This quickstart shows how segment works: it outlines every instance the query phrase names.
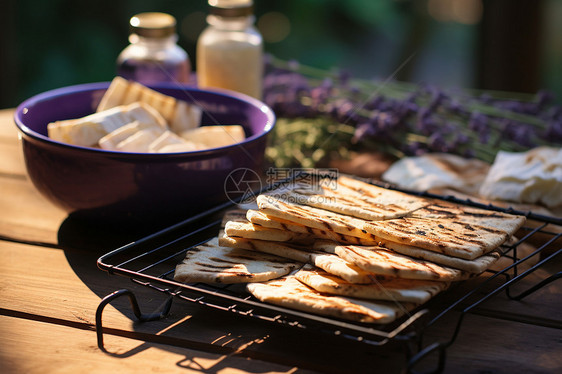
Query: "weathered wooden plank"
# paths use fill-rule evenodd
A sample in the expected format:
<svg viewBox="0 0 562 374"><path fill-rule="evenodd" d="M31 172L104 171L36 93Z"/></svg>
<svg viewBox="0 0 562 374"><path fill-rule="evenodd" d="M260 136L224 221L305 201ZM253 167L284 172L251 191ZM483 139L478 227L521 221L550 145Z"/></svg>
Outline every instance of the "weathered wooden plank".
<svg viewBox="0 0 562 374"><path fill-rule="evenodd" d="M11 176L15 178L25 179L26 175L25 166L21 149L21 145L18 139L17 130L13 120L13 110L9 109L7 110L0 110L0 160L3 160L0 164L0 176Z"/></svg>
<svg viewBox="0 0 562 374"><path fill-rule="evenodd" d="M514 300L509 298L505 289L492 296L487 296L506 282L507 278L503 275L487 280L489 275L452 285L451 289L440 295L436 299L432 300L432 304L436 304L436 308L443 308L455 302L463 296L468 295L455 309L460 311L466 309L471 313L476 314L527 323L562 328L562 316L559 311L562 307L562 300L559 296L562 292L562 282L552 282L541 289L521 300ZM562 255L552 259L552 260L509 287L510 296L514 296L558 272L562 265ZM519 274L525 271L521 268ZM485 297L489 298L481 302ZM472 306L478 302L477 306Z"/></svg>
<svg viewBox="0 0 562 374"><path fill-rule="evenodd" d="M21 147L19 143L7 142L0 140L0 158L2 161L0 164L0 177L11 177L19 179L27 179L27 174Z"/></svg>
<svg viewBox="0 0 562 374"><path fill-rule="evenodd" d="M379 349L333 336L301 331L258 321L245 319L232 314L205 309L187 302L175 301L170 315L164 320L141 324L135 323L127 299L121 299L108 306L104 316L104 325L114 334L130 334L154 342L165 342L172 345L215 352L225 349L250 357L307 369L337 373L368 371L374 365L385 368L387 372L399 372L404 364L404 347L395 345ZM116 289L124 287L130 288L138 295L141 308L145 312L155 311L164 302L164 295L129 282L126 278L110 276L95 267L95 258L100 254L96 251L58 250L0 241L0 254L5 261L0 264L0 308L5 309L4 313L47 322L92 329L95 309L102 297ZM538 368L533 362L546 354L553 354L559 347L559 330L485 317L469 315L463 323L462 332L470 334L474 338L455 342L448 361L449 367L462 369L475 359L482 368L498 370L503 368L504 363L492 361L493 357L509 360L526 369ZM427 341L448 339L457 320L446 317L427 332ZM113 350L111 339L106 339L108 350ZM522 352L516 352L517 343L526 349ZM530 339L534 343L529 346L523 344ZM552 359L543 365L554 365ZM509 344L502 340L509 336ZM467 350L472 354L462 355Z"/></svg>
<svg viewBox="0 0 562 374"><path fill-rule="evenodd" d="M14 122L13 118L15 111L14 109L4 109L0 111L0 141L5 142L11 141L15 143L17 140L17 129Z"/></svg>
<svg viewBox="0 0 562 374"><path fill-rule="evenodd" d="M4 176L0 176L0 205L2 212L0 215L0 235L18 240L29 241L35 241L53 244L57 244L57 233L60 226L67 215L64 211L56 207L39 194L28 180L9 177Z"/></svg>
<svg viewBox="0 0 562 374"><path fill-rule="evenodd" d="M97 348L95 332L58 325L0 315L0 365L3 373L108 373L116 370L120 373L141 373L150 372L183 373L218 372L225 370L236 372L259 373L264 371L274 373L291 373L295 371L293 367L231 355L211 353L151 343L121 337L109 336L105 338L112 349L111 354L104 353ZM310 373L312 372L299 369L299 373Z"/></svg>
<svg viewBox="0 0 562 374"><path fill-rule="evenodd" d="M358 370L367 368L375 359L384 360L379 364L398 370L404 355L402 351L386 353L382 356L375 356L370 347L353 342L343 342L337 338L308 334L303 337L300 331L246 319L210 310L185 302L175 301L170 314L166 319L147 323L136 323L127 299L123 298L106 307L103 317L104 326L111 333L137 336L150 341L166 342L177 346L202 349L212 352L223 349L232 352L243 350L240 354L273 362L298 364L305 368L316 368L323 372L346 373L337 362L343 362L352 351L370 359L360 360L350 366ZM131 283L128 279L116 276L110 276L96 268L95 259L98 254L78 253L0 241L0 256L5 259L0 265L0 306L3 314L52 323L88 329L93 329L95 321L95 311L102 297L117 289L128 287L138 296L142 312L149 313L158 310L165 300L165 296L153 290ZM111 351L111 343L108 339L107 346ZM395 359L384 363L389 356Z"/></svg>
<svg viewBox="0 0 562 374"><path fill-rule="evenodd" d="M445 373L557 373L562 369L562 344L560 330L475 315L467 315L463 321L459 335L446 352ZM457 320L458 315L452 314L443 319L440 324L428 330L427 334L426 345L435 341L447 342L452 336L451 328ZM435 361L428 357L417 369L434 367ZM449 325L449 330L441 327Z"/></svg>
<svg viewBox="0 0 562 374"><path fill-rule="evenodd" d="M0 236L22 241L46 243L42 246L21 244L11 241L0 241L0 329L0 357L3 369L28 372L46 372L55 365L62 372L105 372L118 365L121 371L144 371L148 368L173 372L176 367L190 371L286 372L316 370L325 373L369 372L375 370L392 373L400 371L404 365L403 347L396 344L377 348L331 336L279 326L205 308L182 301L175 301L169 316L163 320L140 324L135 322L127 299L115 300L104 313L106 348L121 355L120 360L97 351L93 332L95 311L102 297L119 288L129 288L137 294L143 312L154 312L164 303L165 296L122 277L111 276L97 269L96 260L101 254L149 233L125 233L76 222L43 198L26 179L15 127L12 122L13 110L2 110L0 114L0 187ZM496 295L464 319L461 334L447 352L446 370L452 372L556 372L562 365L560 358L560 329L546 327L559 322L561 284L557 282L520 302L506 299L504 295ZM446 341L451 335L458 316L453 311L427 330L425 342ZM522 282L521 289L559 270L560 260L550 264ZM112 335L128 336L149 341L145 343ZM443 302L457 295L451 293Z"/></svg>

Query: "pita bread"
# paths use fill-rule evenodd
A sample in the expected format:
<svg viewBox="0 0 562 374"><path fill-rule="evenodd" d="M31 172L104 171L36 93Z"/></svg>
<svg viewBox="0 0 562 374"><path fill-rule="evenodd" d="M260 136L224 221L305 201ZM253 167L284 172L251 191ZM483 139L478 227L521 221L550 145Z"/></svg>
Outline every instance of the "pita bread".
<svg viewBox="0 0 562 374"><path fill-rule="evenodd" d="M416 259L393 252L379 246L366 246L340 245L326 241L318 241L313 248L335 254L347 261L352 263L365 270L376 274L387 275L407 279L433 280L446 282L462 280L470 277L469 273L464 271L443 266L424 260Z"/></svg>
<svg viewBox="0 0 562 374"><path fill-rule="evenodd" d="M348 177L343 176L338 179L338 184L370 196L378 194L399 198L401 195L406 197L400 198L407 203L409 202L420 207L419 209L411 209L410 217L430 218L453 218L471 224L479 225L504 231L512 236L521 226L525 221L525 217L471 207L458 205L443 201L413 196L379 187ZM389 198L390 202L394 199Z"/></svg>
<svg viewBox="0 0 562 374"><path fill-rule="evenodd" d="M238 237L250 239L256 239L283 242L307 242L312 243L314 239L308 234L295 233L291 231L269 228L253 224L243 219L236 221L228 221L225 225L224 233L230 237Z"/></svg>
<svg viewBox="0 0 562 374"><path fill-rule="evenodd" d="M382 179L401 187L419 191L426 191L437 188L451 188L469 194L477 194L481 184L484 180L490 168L489 164L483 161L475 159L469 159L456 155L444 153L434 153L416 157L405 157L392 164L382 175Z"/></svg>
<svg viewBox="0 0 562 374"><path fill-rule="evenodd" d="M174 277L176 281L187 283L201 282L210 283L223 283L227 284L234 283L260 282L280 277L289 273L303 264L268 254L240 249L222 247L218 245L218 239L214 239L208 242L187 251L185 259L176 266Z"/></svg>
<svg viewBox="0 0 562 374"><path fill-rule="evenodd" d="M503 243L521 227L526 218L521 216L512 216L498 212L470 209L465 211L458 208L451 208L440 205L438 210L434 204L431 209L426 207L413 214L414 216L380 222L376 221L365 222L363 229L381 239L410 245L442 253L451 256L471 260L490 252Z"/></svg>
<svg viewBox="0 0 562 374"><path fill-rule="evenodd" d="M267 253L305 263L309 263L328 272L352 283L358 283L363 284L376 282L381 276L366 271L353 264L348 262L336 255L327 253L323 251L314 250L310 247L300 247L292 243L292 244L240 238L233 238L224 236L219 239L219 245L230 247L257 251Z"/></svg>
<svg viewBox="0 0 562 374"><path fill-rule="evenodd" d="M415 304L406 303L402 305L385 301L374 302L337 296L324 295L305 285L292 276L288 276L262 283L251 283L246 286L249 292L260 301L282 306L306 312L353 321L365 323L377 323L384 324L392 322L414 308Z"/></svg>
<svg viewBox="0 0 562 374"><path fill-rule="evenodd" d="M449 256L436 252L422 249L407 245L386 241L382 241L380 246L401 254L414 258L426 260L441 265L461 270L478 275L488 269L500 258L501 254L499 250L495 250L489 253L472 260L467 260Z"/></svg>
<svg viewBox="0 0 562 374"><path fill-rule="evenodd" d="M512 236L525 222L525 217L511 214L465 206L462 207L448 202L435 200L433 203L411 214L410 217L417 218L452 219L465 223L485 227L491 232L495 229L506 233Z"/></svg>
<svg viewBox="0 0 562 374"><path fill-rule="evenodd" d="M276 220L282 220L291 222L299 225L327 231L335 232L343 235L356 237L377 242L379 239L374 236L363 229L366 222L365 220L304 205L293 204L271 196L261 195L257 197L257 202L260 212Z"/></svg>
<svg viewBox="0 0 562 374"><path fill-rule="evenodd" d="M467 209L466 213L460 208L452 205L442 205L434 204L430 207L424 207L413 213L414 217L407 217L377 221L368 221L312 207L289 203L270 196L258 196L257 202L261 212L269 216L289 221L302 225L366 239L378 242L385 240L414 246L442 253L447 255L471 260L490 252L500 245L524 223L525 218L521 216L513 216L497 212L473 209ZM489 226L480 225L478 221Z"/></svg>
<svg viewBox="0 0 562 374"><path fill-rule="evenodd" d="M312 234L313 237L320 239L327 239L342 245L365 245L363 246L377 245L404 255L415 258L427 260L437 264L477 274L481 273L486 270L499 259L501 254L499 250L495 250L472 260L468 260L456 257L449 256L436 252L405 244L384 240L378 241L362 239L343 235L322 230L318 230L320 235L316 235ZM259 222L264 222L265 219L267 222L278 222L270 218L258 211L248 211L248 215L252 217L264 217L255 219ZM291 223L287 224L279 222L286 227L291 225ZM356 283L369 283L367 282L350 281ZM238 235L244 239L245 235ZM317 229L307 228L309 230L315 230Z"/></svg>
<svg viewBox="0 0 562 374"><path fill-rule="evenodd" d="M370 239L356 237L342 234L332 231L309 227L275 217L270 217L258 210L248 210L246 215L247 219L255 225L275 229L303 234L307 234L315 238L332 240L344 244L371 245L378 244L374 236L365 234Z"/></svg>
<svg viewBox="0 0 562 374"><path fill-rule="evenodd" d="M526 152L515 153L503 151L499 151L490 170L481 186L479 192L482 197L493 200L503 200L524 203L540 204L550 208L562 206L562 148L546 147L538 147Z"/></svg>
<svg viewBox="0 0 562 374"><path fill-rule="evenodd" d="M231 221L238 222L247 222L246 218L245 218L248 210L235 208L225 212L221 224L221 228L224 229L227 223L227 222Z"/></svg>
<svg viewBox="0 0 562 374"><path fill-rule="evenodd" d="M415 196L371 185L357 180L351 182L351 178L340 177L337 184L320 182L318 188L296 188L288 195L288 199L302 205L306 205L367 220L382 220L402 217L426 205L427 201ZM339 186L340 181L348 184Z"/></svg>
<svg viewBox="0 0 562 374"><path fill-rule="evenodd" d="M237 248L266 253L304 263L311 262L311 258L312 250L311 246L305 247L299 247L294 244L289 246L287 243L261 240L257 239L250 239L235 237L231 237L224 235L219 237L219 245L226 247Z"/></svg>
<svg viewBox="0 0 562 374"><path fill-rule="evenodd" d="M372 273L364 270L354 264L349 262L338 256L333 254L314 252L310 263L318 268L323 270L327 273L333 275L350 283L357 284L371 284L376 283L383 279L387 278L387 277Z"/></svg>
<svg viewBox="0 0 562 374"><path fill-rule="evenodd" d="M449 286L450 283L420 280L413 280L387 277L383 277L374 284L354 284L332 275L320 269L308 265L296 272L295 278L319 292L357 298L394 301L403 302L411 302L420 304L425 302Z"/></svg>

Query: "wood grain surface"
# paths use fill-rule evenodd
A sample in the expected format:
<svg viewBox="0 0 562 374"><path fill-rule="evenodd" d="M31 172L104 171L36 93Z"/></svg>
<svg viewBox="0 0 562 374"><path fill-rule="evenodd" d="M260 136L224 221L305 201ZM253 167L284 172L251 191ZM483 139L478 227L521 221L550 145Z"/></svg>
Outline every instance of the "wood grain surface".
<svg viewBox="0 0 562 374"><path fill-rule="evenodd" d="M106 307L103 316L106 353L96 346L95 312L103 297L118 289L128 288L137 296L142 312L158 312L166 301L166 295L135 283L127 278L108 274L97 268L96 259L107 252L144 236L149 232L123 232L77 222L42 197L27 178L15 127L12 120L13 110L2 110L0 116L0 287L0 372L6 373L105 373L114 370L125 373L159 372L172 373L402 373L407 361L405 345L393 342L381 348L331 335L273 324L213 310L177 299L173 301L169 316L159 321L138 323L126 298L117 299ZM465 316L458 337L447 350L445 372L458 373L556 373L562 370L561 282L554 282L522 301L509 300L503 292L491 298ZM424 331L422 346L450 340L465 302ZM557 258L515 285L511 291L516 293L561 270L562 259ZM438 301L447 304L475 285L466 281ZM435 357L427 357L416 369L435 368Z"/></svg>

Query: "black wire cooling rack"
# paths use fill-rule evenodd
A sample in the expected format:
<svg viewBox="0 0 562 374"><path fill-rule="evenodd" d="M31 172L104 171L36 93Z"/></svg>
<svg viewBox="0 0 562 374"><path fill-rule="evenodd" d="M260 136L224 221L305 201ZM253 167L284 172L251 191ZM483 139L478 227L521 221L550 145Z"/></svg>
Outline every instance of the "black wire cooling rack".
<svg viewBox="0 0 562 374"><path fill-rule="evenodd" d="M511 294L510 287L537 270L562 252L562 219L474 202L470 200L461 200L452 196L445 196L401 190L390 185L368 181L379 186L399 190L421 196L440 199L464 205L526 216L529 222L534 222L534 226L525 226L519 232L521 237L517 242L501 246L502 256L509 259L509 265L499 271L487 271L476 279L471 280L471 289L462 291L457 286L438 295L422 306L394 322L387 325L377 325L349 322L263 303L253 297L240 285L181 284L173 279L175 266L183 260L187 251L217 236L225 212L236 207L235 203L226 203L194 216L177 224L105 254L98 259L98 267L108 273L127 277L137 283L169 295L168 302L160 313L146 315L141 313L134 294L127 289L115 291L101 301L96 314L96 325L99 347L103 349L103 336L102 315L104 307L116 298L126 296L130 298L133 311L139 320L147 321L165 317L173 300L179 300L237 315L243 318L252 318L305 331L315 331L376 346L382 346L391 341L404 342L408 372L413 372L416 365L430 355L438 357L434 372L440 372L444 369L446 349L454 343L466 314L503 290L511 300L520 300L560 277L560 271L516 295ZM424 332L452 310L460 313L456 325L449 339L424 346L423 340ZM520 246L533 241L534 251L522 257L518 254ZM525 263L525 271L519 271Z"/></svg>

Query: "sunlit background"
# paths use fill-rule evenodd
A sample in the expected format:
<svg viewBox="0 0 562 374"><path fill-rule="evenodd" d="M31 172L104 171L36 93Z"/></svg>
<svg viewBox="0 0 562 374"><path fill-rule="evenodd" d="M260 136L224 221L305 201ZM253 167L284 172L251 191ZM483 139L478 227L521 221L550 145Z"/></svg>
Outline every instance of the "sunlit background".
<svg viewBox="0 0 562 374"><path fill-rule="evenodd" d="M519 1L497 0L255 0L256 25L264 36L266 51L284 59L296 59L302 63L328 69L341 68L360 78L392 78L414 82L427 82L444 87L480 88L526 92L548 89L554 92L559 103L562 95L562 1L554 0ZM160 11L172 14L178 21L179 44L188 52L195 66L195 43L204 26L207 9L206 0L108 0L86 1L64 0L4 0L0 6L0 69L1 73L0 108L13 107L27 97L52 88L81 83L110 80L115 73L115 58L128 42L128 19L136 13L147 11Z"/></svg>

